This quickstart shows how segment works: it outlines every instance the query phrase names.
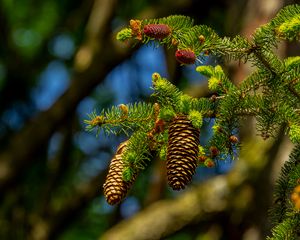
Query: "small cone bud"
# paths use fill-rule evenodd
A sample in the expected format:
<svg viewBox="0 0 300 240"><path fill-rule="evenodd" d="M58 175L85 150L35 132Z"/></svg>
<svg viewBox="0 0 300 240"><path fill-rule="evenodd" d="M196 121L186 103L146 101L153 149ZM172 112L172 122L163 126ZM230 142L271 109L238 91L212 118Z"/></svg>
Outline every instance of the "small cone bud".
<svg viewBox="0 0 300 240"><path fill-rule="evenodd" d="M210 98L211 103L212 102L216 102L217 98L217 97L214 93Z"/></svg>
<svg viewBox="0 0 300 240"><path fill-rule="evenodd" d="M159 40L163 39L167 37L171 34L171 29L168 25L164 24L148 24L146 25L145 25L143 30L145 35L149 37L154 38Z"/></svg>
<svg viewBox="0 0 300 240"><path fill-rule="evenodd" d="M217 147L213 146L210 147L211 157L213 158L217 156L218 154L219 156L219 151Z"/></svg>
<svg viewBox="0 0 300 240"><path fill-rule="evenodd" d="M141 25L142 22L140 20L136 20L132 19L130 21L130 27L132 31L132 35L136 37L137 40L142 40Z"/></svg>
<svg viewBox="0 0 300 240"><path fill-rule="evenodd" d="M154 103L153 107L155 116L155 118L157 118L159 114L160 110L160 105L158 103Z"/></svg>
<svg viewBox="0 0 300 240"><path fill-rule="evenodd" d="M118 204L124 199L136 178L136 174L135 173L130 181L124 181L122 176L123 172L124 166L122 159L122 156L126 148L128 142L126 141L119 145L116 154L111 161L109 168L109 169L105 182L103 186L104 190L104 194L108 203L111 205Z"/></svg>
<svg viewBox="0 0 300 240"><path fill-rule="evenodd" d="M173 46L177 46L179 42L178 43L178 39L177 41L174 37L171 41L171 43Z"/></svg>
<svg viewBox="0 0 300 240"><path fill-rule="evenodd" d="M232 143L238 143L238 139L235 135L231 135L229 138L229 141Z"/></svg>
<svg viewBox="0 0 300 240"><path fill-rule="evenodd" d="M140 29L141 25L141 21L139 20L131 19L130 22L130 26L133 31L138 31Z"/></svg>
<svg viewBox="0 0 300 240"><path fill-rule="evenodd" d="M201 36L200 34L199 39L200 44L203 44L205 42L205 38L202 34Z"/></svg>
<svg viewBox="0 0 300 240"><path fill-rule="evenodd" d="M198 159L200 163L204 163L206 161L207 157L205 155L201 155L201 157L200 155Z"/></svg>
<svg viewBox="0 0 300 240"><path fill-rule="evenodd" d="M300 210L300 185L299 185L295 187L291 195L291 200L293 203L296 210Z"/></svg>
<svg viewBox="0 0 300 240"><path fill-rule="evenodd" d="M176 60L182 64L194 64L196 60L196 56L194 52L192 50L188 49L180 49L182 50L177 50L175 53Z"/></svg>
<svg viewBox="0 0 300 240"><path fill-rule="evenodd" d="M205 166L209 168L211 168L215 166L215 164L213 160L209 158L207 158L204 163Z"/></svg>
<svg viewBox="0 0 300 240"><path fill-rule="evenodd" d="M127 118L128 116L128 107L126 105L122 104L121 104L118 106L121 111L122 115L121 117L123 118Z"/></svg>
<svg viewBox="0 0 300 240"><path fill-rule="evenodd" d="M175 190L184 189L187 184L191 181L194 174L197 166L199 147L199 135L200 131L198 129L194 128L190 120L185 116L178 116L174 118L169 127L169 133L167 151L167 172L168 184Z"/></svg>

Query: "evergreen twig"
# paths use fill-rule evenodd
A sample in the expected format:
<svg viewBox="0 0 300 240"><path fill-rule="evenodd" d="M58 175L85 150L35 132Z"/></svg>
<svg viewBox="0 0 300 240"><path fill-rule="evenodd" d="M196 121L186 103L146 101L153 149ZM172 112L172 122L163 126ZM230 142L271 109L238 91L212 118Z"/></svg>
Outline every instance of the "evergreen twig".
<svg viewBox="0 0 300 240"><path fill-rule="evenodd" d="M113 107L99 115L92 113L86 122L88 131L95 128L102 129L107 133L112 133L116 134L122 131L131 136L126 150L123 156L124 165L123 176L123 181L130 181L133 175L146 167L147 162L151 160L151 152L157 152L164 159L168 159L168 175L174 189L182 189L190 180L199 158L199 165L210 167L214 165L213 161L225 159L229 156L233 157L239 146L238 139L235 135L238 131L240 118L251 115L257 118L257 128L261 135L265 139L275 134L281 126L285 126L285 131L296 145L289 162L285 164L275 190L276 200L272 215L276 224L273 230L273 236L269 239L295 239L299 238L300 208L300 195L298 204L296 187L299 183L300 175L299 153L300 145L300 116L299 112L300 88L299 78L300 72L300 57L293 57L282 60L275 53L278 43L283 40L292 40L300 38L300 5L291 5L281 10L273 20L257 29L249 40L239 36L232 38L218 36L214 30L204 25L195 25L191 18L177 15L159 19L131 20L129 25L118 33L117 38L122 41L132 39L143 44L153 41L165 46L176 49L175 59L183 65L201 62L202 58L207 55L214 55L229 60L250 61L256 69L240 85L235 86L220 65L214 66L197 66L196 71L207 77L209 90L214 94L211 98L194 98L183 93L179 89L157 73L152 75L154 105L143 103ZM203 122L207 119L214 119L213 135L207 146L199 146L197 137ZM294 195L291 201L292 191Z"/></svg>

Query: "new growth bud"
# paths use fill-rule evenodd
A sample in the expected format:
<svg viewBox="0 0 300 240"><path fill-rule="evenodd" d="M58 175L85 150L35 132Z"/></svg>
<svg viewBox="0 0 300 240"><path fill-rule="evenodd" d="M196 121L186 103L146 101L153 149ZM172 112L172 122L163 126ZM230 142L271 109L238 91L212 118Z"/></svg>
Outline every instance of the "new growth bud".
<svg viewBox="0 0 300 240"><path fill-rule="evenodd" d="M200 44L203 44L205 42L205 38L202 34L201 36L200 34L199 39Z"/></svg>
<svg viewBox="0 0 300 240"><path fill-rule="evenodd" d="M215 164L213 160L209 158L207 158L204 163L205 166L209 168L211 168L215 166Z"/></svg>
<svg viewBox="0 0 300 240"><path fill-rule="evenodd" d="M121 104L118 106L121 111L121 117L123 118L127 118L128 116L128 108L125 104Z"/></svg>
<svg viewBox="0 0 300 240"><path fill-rule="evenodd" d="M132 35L136 37L137 40L141 41L142 39L141 24L142 22L140 20L136 20L132 19L130 21L130 27L132 31Z"/></svg>
<svg viewBox="0 0 300 240"><path fill-rule="evenodd" d="M295 187L291 195L291 199L293 203L296 210L300 210L300 185L299 185Z"/></svg>

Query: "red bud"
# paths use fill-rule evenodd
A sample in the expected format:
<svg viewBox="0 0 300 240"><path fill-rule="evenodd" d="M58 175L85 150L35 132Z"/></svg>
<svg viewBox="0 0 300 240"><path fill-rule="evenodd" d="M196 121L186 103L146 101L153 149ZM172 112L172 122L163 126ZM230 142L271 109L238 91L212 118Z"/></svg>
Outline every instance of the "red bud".
<svg viewBox="0 0 300 240"><path fill-rule="evenodd" d="M207 157L204 155L202 155L198 157L198 159L200 163L204 163L206 161Z"/></svg>
<svg viewBox="0 0 300 240"><path fill-rule="evenodd" d="M165 38L170 35L171 31L171 29L168 25L164 24L148 24L144 26L144 34L149 37L157 39L161 39Z"/></svg>
<svg viewBox="0 0 300 240"><path fill-rule="evenodd" d="M195 54L192 50L187 49L183 49L181 50L177 50L175 54L176 60L181 63L184 64L194 64L196 59L196 55Z"/></svg>
<svg viewBox="0 0 300 240"><path fill-rule="evenodd" d="M219 151L217 147L213 146L210 147L211 157L215 158L213 157L216 157L219 153Z"/></svg>

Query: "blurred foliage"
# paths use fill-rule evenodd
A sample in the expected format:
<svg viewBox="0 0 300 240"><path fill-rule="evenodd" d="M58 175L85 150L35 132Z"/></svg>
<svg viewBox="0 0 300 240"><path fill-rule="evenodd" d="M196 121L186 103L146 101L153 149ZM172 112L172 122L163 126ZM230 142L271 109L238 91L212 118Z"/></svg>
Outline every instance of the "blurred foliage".
<svg viewBox="0 0 300 240"><path fill-rule="evenodd" d="M159 173L154 162L148 168L138 179L127 202L115 207L108 206L103 197L102 186L109 162L112 157L118 143L124 140L122 136L106 139L100 134L96 140L93 133L85 133L83 121L91 110L107 108L112 105L144 99L148 94L152 72L160 70L164 75L171 74L166 68L170 66L164 62L165 54L163 49L142 48L127 56L120 62L121 57L117 55L115 61L107 63L106 71L103 78L97 80L99 84L81 98L79 103L73 103L72 110L65 109L69 114L56 125L55 130L51 130L46 139L40 138L48 129L56 115L38 122L33 122L49 110L55 109L55 105L76 81L88 82L88 79L81 79L74 66L77 51L86 43L86 29L96 3L106 1L54 0L0 0L0 152L0 176L5 171L2 164L6 161L7 153L15 154L19 160L26 159L22 165L15 164L16 168L20 167L19 171L7 187L0 190L0 239L38 239L83 240L96 239L104 232L123 219L146 207L154 183L160 184L161 189L156 200L164 198L173 198L175 194L164 185L156 182L164 173ZM228 28L224 20L228 17L230 7L239 1L198 1L194 0L174 1L127 0L117 2L112 12L112 17L107 25L112 32L126 24L129 19L148 14L158 17L174 14L185 14L194 18L196 23L209 24L221 34L226 32ZM189 85L188 69L175 66L176 72L173 82L182 88ZM195 239L203 229L198 226L175 234L166 239ZM99 69L106 63L100 56L97 60L100 68L90 71L97 76L102 76ZM23 152L23 146L35 149L32 155L17 156ZM198 173L196 180L222 171L218 169L210 170L208 175ZM25 131L30 131L30 137L18 143L18 137ZM109 41L109 36L103 35L104 41ZM203 128L203 135L210 134ZM19 146L16 150L10 146ZM74 94L80 93L81 87ZM109 66L114 66L111 72Z"/></svg>

